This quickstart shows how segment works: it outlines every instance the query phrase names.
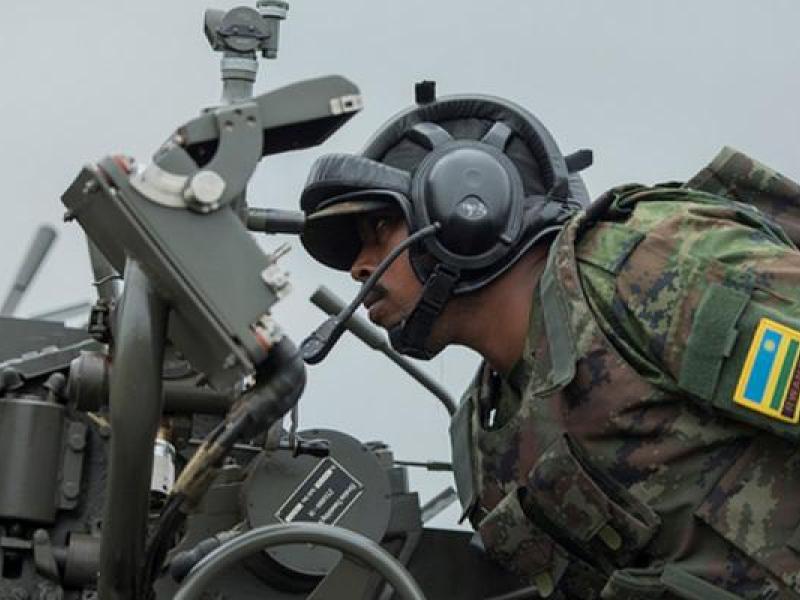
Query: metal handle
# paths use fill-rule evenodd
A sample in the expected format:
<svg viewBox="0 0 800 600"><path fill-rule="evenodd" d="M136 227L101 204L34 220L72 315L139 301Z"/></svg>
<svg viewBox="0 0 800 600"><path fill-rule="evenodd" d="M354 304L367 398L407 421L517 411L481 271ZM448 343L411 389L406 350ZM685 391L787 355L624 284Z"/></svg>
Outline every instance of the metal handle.
<svg viewBox="0 0 800 600"><path fill-rule="evenodd" d="M417 583L400 563L383 548L371 540L357 533L335 526L312 523L295 523L264 526L250 531L234 538L212 552L197 564L172 600L199 600L205 588L213 578L235 563L258 551L271 547L292 544L314 544L338 550L344 554L359 560L379 573L388 581L400 598L407 600L426 600Z"/></svg>

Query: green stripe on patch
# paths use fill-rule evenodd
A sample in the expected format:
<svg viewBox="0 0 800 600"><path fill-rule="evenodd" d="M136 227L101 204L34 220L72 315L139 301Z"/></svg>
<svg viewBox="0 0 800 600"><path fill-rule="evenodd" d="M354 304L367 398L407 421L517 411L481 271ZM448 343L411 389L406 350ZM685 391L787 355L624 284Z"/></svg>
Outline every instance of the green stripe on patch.
<svg viewBox="0 0 800 600"><path fill-rule="evenodd" d="M776 411L779 410L784 399L786 388L793 370L795 361L800 345L797 340L791 340L784 360L780 372L778 380L776 384L775 390L771 400L771 408Z"/></svg>
<svg viewBox="0 0 800 600"><path fill-rule="evenodd" d="M766 317L761 317L754 331L744 363L742 364L738 382L733 394L732 402L748 410L762 414L770 418L794 424L800 423L800 328L795 329ZM692 336L697 332L693 329Z"/></svg>

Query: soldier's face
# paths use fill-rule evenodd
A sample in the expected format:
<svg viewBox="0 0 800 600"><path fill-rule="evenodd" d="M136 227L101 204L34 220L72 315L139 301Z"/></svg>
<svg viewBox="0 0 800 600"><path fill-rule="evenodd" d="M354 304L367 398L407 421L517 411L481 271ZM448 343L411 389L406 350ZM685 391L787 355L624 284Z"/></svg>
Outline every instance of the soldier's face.
<svg viewBox="0 0 800 600"><path fill-rule="evenodd" d="M412 269L407 250L395 260L368 294L364 301L371 321L387 329L392 327L408 316L420 297L422 288ZM408 229L404 220L397 211L379 211L374 213L368 213L357 218L357 226L362 245L361 250L351 267L351 275L355 280L363 283L375 270L384 258L401 242L408 237Z"/></svg>

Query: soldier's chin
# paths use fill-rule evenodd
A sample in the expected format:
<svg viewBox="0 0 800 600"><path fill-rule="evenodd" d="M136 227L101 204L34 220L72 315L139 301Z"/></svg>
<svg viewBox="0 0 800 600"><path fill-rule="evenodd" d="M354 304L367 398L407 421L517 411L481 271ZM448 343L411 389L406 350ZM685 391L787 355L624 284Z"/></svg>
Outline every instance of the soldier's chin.
<svg viewBox="0 0 800 600"><path fill-rule="evenodd" d="M387 330L387 331L402 323L405 315L396 315L388 314L378 308L368 311L368 316L371 322Z"/></svg>
<svg viewBox="0 0 800 600"><path fill-rule="evenodd" d="M449 343L447 340L443 339L441 335L437 335L437 331L434 329L429 335L426 341L425 346L426 350L432 354L432 355L436 355L443 350Z"/></svg>
<svg viewBox="0 0 800 600"><path fill-rule="evenodd" d="M370 321L374 324L386 329L389 327L385 324L386 322L386 315L379 310L372 309L368 311L368 317Z"/></svg>

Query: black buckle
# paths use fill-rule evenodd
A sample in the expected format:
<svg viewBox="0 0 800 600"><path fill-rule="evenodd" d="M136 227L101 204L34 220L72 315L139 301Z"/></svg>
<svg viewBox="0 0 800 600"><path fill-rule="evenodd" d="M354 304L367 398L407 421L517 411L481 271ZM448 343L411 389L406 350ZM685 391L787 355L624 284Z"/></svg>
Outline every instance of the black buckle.
<svg viewBox="0 0 800 600"><path fill-rule="evenodd" d="M419 304L433 311L436 316L439 313L450 298L452 290L460 276L460 270L439 263L434 269L423 289Z"/></svg>

